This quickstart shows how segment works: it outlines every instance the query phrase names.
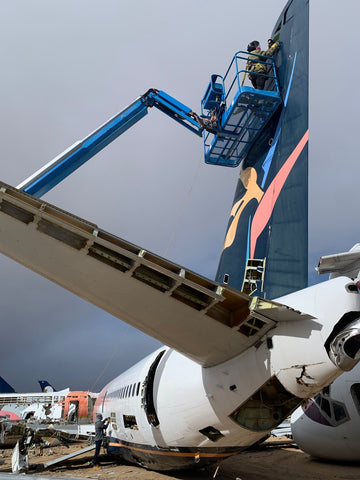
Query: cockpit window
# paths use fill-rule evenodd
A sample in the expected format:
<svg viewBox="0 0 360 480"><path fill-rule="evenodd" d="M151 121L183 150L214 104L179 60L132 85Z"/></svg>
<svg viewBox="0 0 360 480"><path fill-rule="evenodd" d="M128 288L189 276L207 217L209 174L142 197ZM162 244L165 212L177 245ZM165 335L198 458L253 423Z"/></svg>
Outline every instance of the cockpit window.
<svg viewBox="0 0 360 480"><path fill-rule="evenodd" d="M343 423L349 420L349 416L345 406L343 403L333 400L330 395L330 388L326 388L314 398L315 403L324 419L328 422L329 425L335 426L339 424ZM360 410L360 384L357 384L359 388L358 389L359 398L358 401L358 407Z"/></svg>
<svg viewBox="0 0 360 480"><path fill-rule="evenodd" d="M331 418L331 415L330 404L328 400L326 398L322 397L321 400L321 404L320 408Z"/></svg>
<svg viewBox="0 0 360 480"><path fill-rule="evenodd" d="M346 413L345 409L340 403L334 402L333 401L333 406L334 416L336 421L339 422L342 420L346 419L347 414Z"/></svg>
<svg viewBox="0 0 360 480"><path fill-rule="evenodd" d="M351 386L350 390L352 398L358 413L360 416L360 383L355 383Z"/></svg>

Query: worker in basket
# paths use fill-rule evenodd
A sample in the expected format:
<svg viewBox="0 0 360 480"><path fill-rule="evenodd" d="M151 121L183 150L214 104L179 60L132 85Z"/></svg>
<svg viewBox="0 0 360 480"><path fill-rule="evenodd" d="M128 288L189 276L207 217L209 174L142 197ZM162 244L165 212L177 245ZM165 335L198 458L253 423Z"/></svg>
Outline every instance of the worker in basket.
<svg viewBox="0 0 360 480"><path fill-rule="evenodd" d="M250 53L256 54L254 55L249 55L246 67L246 69L249 73L248 74L250 80L254 88L263 90L268 76L267 64L257 55L260 55L270 57L274 55L280 45L279 41L274 43L272 39L268 39L268 44L269 48L266 50L261 50L260 44L257 40L250 42L246 50Z"/></svg>

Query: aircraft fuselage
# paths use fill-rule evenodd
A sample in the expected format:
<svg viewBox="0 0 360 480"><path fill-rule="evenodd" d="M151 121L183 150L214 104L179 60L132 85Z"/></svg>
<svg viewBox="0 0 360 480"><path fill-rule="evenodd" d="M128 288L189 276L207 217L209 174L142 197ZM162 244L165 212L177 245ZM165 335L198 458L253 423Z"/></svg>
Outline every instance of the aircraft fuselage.
<svg viewBox="0 0 360 480"><path fill-rule="evenodd" d="M109 453L118 453L126 459L150 468L161 470L177 469L217 462L252 445L264 437L305 399L310 397L332 381L343 371L331 361L324 346L334 327L343 317L346 312L357 312L360 318L360 297L351 280L344 276L278 299L283 303L311 314L303 320L280 322L259 344L246 350L243 354L214 367L204 368L183 355L168 347L161 348L118 377L105 387L99 396L94 410L111 419L107 432ZM336 305L331 301L335 295L337 299Z"/></svg>

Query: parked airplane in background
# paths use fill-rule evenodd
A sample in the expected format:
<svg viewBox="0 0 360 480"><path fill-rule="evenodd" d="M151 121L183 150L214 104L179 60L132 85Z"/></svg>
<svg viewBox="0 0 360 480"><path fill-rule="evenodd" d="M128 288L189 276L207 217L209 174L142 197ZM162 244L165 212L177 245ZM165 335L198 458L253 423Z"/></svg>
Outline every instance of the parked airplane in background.
<svg viewBox="0 0 360 480"><path fill-rule="evenodd" d="M0 394L3 393L15 393L15 389L7 382L1 377L0 378ZM39 380L38 382L40 386L42 392L51 391L55 391L54 387L46 380Z"/></svg>
<svg viewBox="0 0 360 480"><path fill-rule="evenodd" d="M52 422L58 422L61 420L67 420L71 422L84 423L90 423L92 420L93 409L97 394L90 394L89 392L71 391L68 388L60 391L53 391L37 393L14 393L0 394L0 417L9 418L12 420L32 420Z"/></svg>
<svg viewBox="0 0 360 480"><path fill-rule="evenodd" d="M357 365L354 369L343 374L330 385L324 389L316 396L294 412L291 418L291 427L293 438L300 448L314 457L335 461L360 461L360 365ZM330 273L330 278L335 278L340 275L345 275L353 279L359 288L358 276L360 268L360 244L356 244L349 252L322 257L319 263L318 269L319 273Z"/></svg>
<svg viewBox="0 0 360 480"><path fill-rule="evenodd" d="M15 392L14 388L7 382L1 377L0 378L0 393L10 393Z"/></svg>
<svg viewBox="0 0 360 480"><path fill-rule="evenodd" d="M228 77L213 75L203 100L204 110L215 110L218 125L211 131L203 131L207 163L234 166L241 162L240 175L217 276L219 283L211 281L98 228L92 224L24 192L39 195L59 182L51 163L17 189L0 182L0 251L15 260L166 344L106 386L99 395L94 410L112 419L108 430L108 450L147 467L162 470L176 469L217 462L250 446L263 438L305 399L315 395L342 373L354 367L360 358L360 296L353 280L345 275L304 290L307 279L307 181L308 103L308 0L289 0L276 23L271 37L281 45L274 64L258 57L257 63L266 62L267 90L256 90L241 83L246 76L247 52L237 52L231 64L236 76L230 78L230 90L224 90ZM152 101L163 111L193 129L193 112L161 91L151 90L85 140L76 144L56 160L56 168L60 167L60 180L89 158L88 148L99 151L102 146L93 144L107 135L113 139L115 126L122 131L141 116ZM237 66L240 59L245 59L243 70Z"/></svg>
<svg viewBox="0 0 360 480"><path fill-rule="evenodd" d="M38 399L38 393L20 394L16 393L14 388L7 383L1 376L0 379L0 419L19 420L28 418L30 414L35 420L41 420L53 418L54 420L58 418L58 411L55 415L54 400L51 401L51 408L44 403L49 402L49 396L45 402L44 397ZM53 387L45 380L39 381L41 389L46 388L50 388L54 391ZM36 399L36 403L31 401L30 399Z"/></svg>
<svg viewBox="0 0 360 480"><path fill-rule="evenodd" d="M52 385L46 380L39 380L38 382L40 386L42 392L52 392L56 391Z"/></svg>

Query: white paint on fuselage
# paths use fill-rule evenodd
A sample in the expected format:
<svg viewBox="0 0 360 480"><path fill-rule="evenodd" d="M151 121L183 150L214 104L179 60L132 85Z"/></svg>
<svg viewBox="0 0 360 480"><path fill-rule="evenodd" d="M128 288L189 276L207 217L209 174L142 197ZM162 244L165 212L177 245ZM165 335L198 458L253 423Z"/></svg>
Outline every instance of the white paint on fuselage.
<svg viewBox="0 0 360 480"><path fill-rule="evenodd" d="M107 435L122 441L159 448L196 447L240 448L254 444L267 433L245 429L229 418L230 414L246 401L275 374L286 389L298 397L308 398L318 392L342 372L330 360L323 344L343 314L349 311L360 311L360 296L350 291L347 286L352 280L340 277L279 299L283 303L312 315L314 319L281 322L266 336L272 338L273 346L269 348L265 337L257 347L252 347L239 356L214 367L204 368L181 354L167 347L161 348L110 383L99 396L107 395L101 407L104 416L113 418ZM161 350L166 350L156 370L153 392L155 409L160 423L155 427L150 425L143 407L141 394L120 399L115 393L125 386L143 383L154 360ZM222 433L223 437L214 442L198 431L209 426L214 427ZM136 428L125 428L122 415L133 415L136 419ZM301 377L305 365L307 376Z"/></svg>

